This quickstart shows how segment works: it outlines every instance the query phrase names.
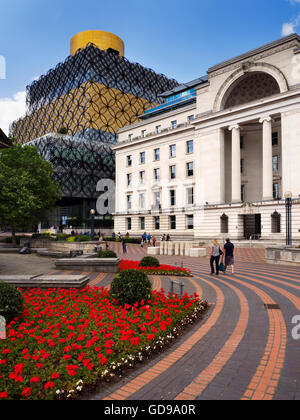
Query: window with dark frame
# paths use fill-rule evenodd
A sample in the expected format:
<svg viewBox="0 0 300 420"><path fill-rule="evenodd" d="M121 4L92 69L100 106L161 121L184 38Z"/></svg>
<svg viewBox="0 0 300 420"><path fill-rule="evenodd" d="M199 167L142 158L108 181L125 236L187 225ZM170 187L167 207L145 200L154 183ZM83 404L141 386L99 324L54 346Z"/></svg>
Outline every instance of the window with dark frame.
<svg viewBox="0 0 300 420"><path fill-rule="evenodd" d="M176 205L176 190L170 190L170 205L171 207Z"/></svg>
<svg viewBox="0 0 300 420"><path fill-rule="evenodd" d="M187 162L187 177L191 177L194 176L194 164L193 162L189 162L188 164Z"/></svg>
<svg viewBox="0 0 300 420"><path fill-rule="evenodd" d="M170 216L170 230L176 230L176 216Z"/></svg>
<svg viewBox="0 0 300 420"><path fill-rule="evenodd" d="M154 226L155 230L160 230L160 218L159 216L155 216L154 219Z"/></svg>
<svg viewBox="0 0 300 420"><path fill-rule="evenodd" d="M170 165L170 178L171 180L176 179L176 165L172 165L171 167Z"/></svg>
<svg viewBox="0 0 300 420"><path fill-rule="evenodd" d="M132 230L132 219L131 218L127 218L127 229L128 231Z"/></svg>
<svg viewBox="0 0 300 420"><path fill-rule="evenodd" d="M279 142L279 139L278 132L273 132L272 135L272 144L273 148L274 146L278 146Z"/></svg>
<svg viewBox="0 0 300 420"><path fill-rule="evenodd" d="M187 215L186 217L186 221L187 229L189 230L193 230L194 228L194 216L192 215Z"/></svg>

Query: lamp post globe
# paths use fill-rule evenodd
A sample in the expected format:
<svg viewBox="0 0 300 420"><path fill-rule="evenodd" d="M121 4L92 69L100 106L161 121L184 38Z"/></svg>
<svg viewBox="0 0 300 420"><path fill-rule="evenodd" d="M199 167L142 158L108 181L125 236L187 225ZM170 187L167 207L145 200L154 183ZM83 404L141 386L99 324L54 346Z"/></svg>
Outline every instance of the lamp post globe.
<svg viewBox="0 0 300 420"><path fill-rule="evenodd" d="M93 209L90 210L91 220L91 240L94 241L95 235L95 229L94 225L95 215L96 211Z"/></svg>

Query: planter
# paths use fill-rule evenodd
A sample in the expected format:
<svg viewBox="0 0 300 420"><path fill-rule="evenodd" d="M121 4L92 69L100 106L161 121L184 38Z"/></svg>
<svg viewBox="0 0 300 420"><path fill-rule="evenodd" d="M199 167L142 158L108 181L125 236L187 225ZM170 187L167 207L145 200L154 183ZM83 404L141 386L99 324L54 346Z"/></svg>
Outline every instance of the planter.
<svg viewBox="0 0 300 420"><path fill-rule="evenodd" d="M63 270L67 270L89 272L115 273L119 273L119 269L120 259L118 258L107 259L95 258L81 258L79 257L71 259L69 258L57 260L56 259L55 264L56 268Z"/></svg>
<svg viewBox="0 0 300 420"><path fill-rule="evenodd" d="M266 248L266 261L268 264L291 265L295 266L299 266L300 264L300 248L278 247L268 247L270 248Z"/></svg>
<svg viewBox="0 0 300 420"><path fill-rule="evenodd" d="M59 252L64 252L69 254L72 250L72 252L77 251L81 251L85 254L89 254L93 253L96 246L101 245L102 245L103 249L105 249L105 242L100 243L99 241L91 241L89 242L50 242L49 245L48 249L52 251Z"/></svg>

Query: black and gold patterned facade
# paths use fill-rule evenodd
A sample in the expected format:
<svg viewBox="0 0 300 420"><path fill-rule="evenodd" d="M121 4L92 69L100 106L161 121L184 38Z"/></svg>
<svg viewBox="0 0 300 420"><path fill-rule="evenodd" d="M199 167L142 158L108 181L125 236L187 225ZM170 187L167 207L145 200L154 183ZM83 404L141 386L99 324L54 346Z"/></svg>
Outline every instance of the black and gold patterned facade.
<svg viewBox="0 0 300 420"><path fill-rule="evenodd" d="M109 145L116 143L117 131L124 126L135 123L146 110L164 101L158 95L176 86L177 82L135 63L132 63L112 50L105 51L92 44L88 44L85 48L78 51L64 62L27 87L27 115L11 125L10 133L21 144L33 143L38 147L44 157L54 163L57 179L61 180L64 197L81 197L96 198L95 181L101 179L105 174L100 164L105 154L110 162L107 178L114 177L114 156ZM55 139L58 132L63 132L66 136ZM77 177L77 185L68 181ZM90 181L89 188L82 187ZM101 153L101 159L97 159L97 153ZM90 168L94 171L90 178ZM98 164L95 168L92 161Z"/></svg>
<svg viewBox="0 0 300 420"><path fill-rule="evenodd" d="M53 163L56 178L61 184L63 196L62 206L71 206L81 200L93 200L97 199L96 184L102 178L115 179L115 167L114 154L110 146L116 143L118 130L127 125L137 122L142 114L150 108L164 102L160 94L177 86L177 82L140 65L129 61L114 49L108 48L104 50L89 42L84 48L77 50L73 40L73 53L66 60L27 87L27 113L24 117L14 122L10 128L10 134L21 144L34 144L39 150L42 156Z"/></svg>
<svg viewBox="0 0 300 420"><path fill-rule="evenodd" d="M146 110L164 101L158 95L176 86L177 82L134 63L129 62L126 58L121 57L113 51L103 51L90 43L86 48L69 57L64 63L60 64L27 88L27 103L28 111L26 116L13 123L11 127L11 135L23 144L50 133L57 133L63 128L66 134L80 136L85 139L91 139L115 144L117 131L124 126L135 123Z"/></svg>

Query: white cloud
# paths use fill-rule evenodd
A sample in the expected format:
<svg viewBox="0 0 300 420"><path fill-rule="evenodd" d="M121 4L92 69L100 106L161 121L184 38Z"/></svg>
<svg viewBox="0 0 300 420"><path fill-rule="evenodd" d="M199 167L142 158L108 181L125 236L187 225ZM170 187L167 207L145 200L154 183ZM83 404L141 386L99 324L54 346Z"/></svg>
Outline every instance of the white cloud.
<svg viewBox="0 0 300 420"><path fill-rule="evenodd" d="M296 26L294 22L289 22L291 23L284 23L282 27L282 36L287 36L292 34L295 33L295 28Z"/></svg>
<svg viewBox="0 0 300 420"><path fill-rule="evenodd" d="M19 92L13 95L13 98L0 98L0 127L7 135L9 132L9 125L15 120L19 118L25 114L26 110L26 92L25 91Z"/></svg>
<svg viewBox="0 0 300 420"><path fill-rule="evenodd" d="M289 22L285 22L282 26L282 36L287 36L292 34L296 32L297 28L300 24L300 13L297 17ZM298 5L300 4L300 0L285 0L292 5Z"/></svg>

